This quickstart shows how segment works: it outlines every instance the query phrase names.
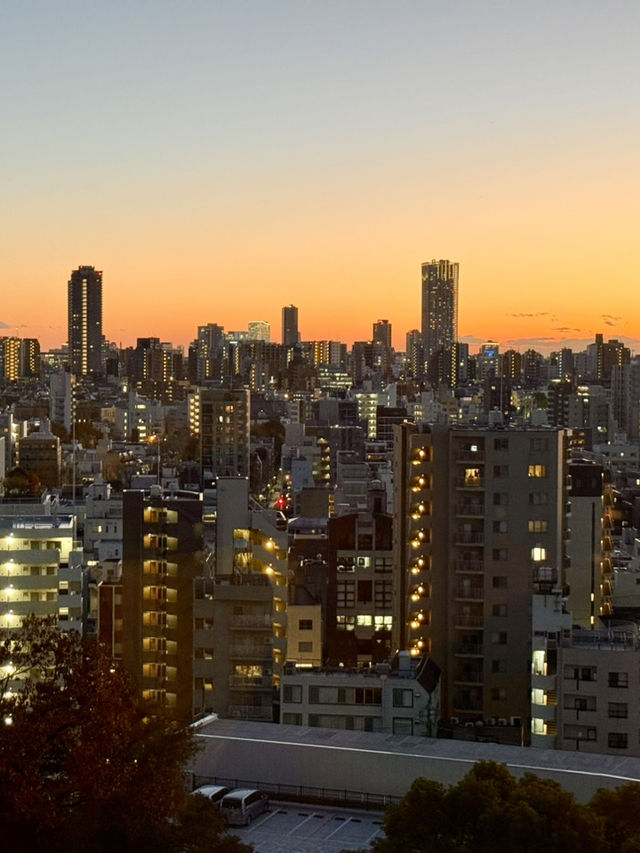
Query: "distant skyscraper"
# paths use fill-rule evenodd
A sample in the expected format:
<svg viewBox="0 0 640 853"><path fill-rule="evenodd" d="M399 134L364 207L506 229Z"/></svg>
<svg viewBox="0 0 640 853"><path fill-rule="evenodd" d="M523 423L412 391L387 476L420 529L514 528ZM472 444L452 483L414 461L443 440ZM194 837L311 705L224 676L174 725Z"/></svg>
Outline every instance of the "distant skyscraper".
<svg viewBox="0 0 640 853"><path fill-rule="evenodd" d="M266 321L250 321L248 324L248 338L254 340L261 340L266 342L270 342L270 324Z"/></svg>
<svg viewBox="0 0 640 853"><path fill-rule="evenodd" d="M81 266L72 272L68 285L68 343L70 371L76 375L85 375L102 372L102 273L91 266Z"/></svg>
<svg viewBox="0 0 640 853"><path fill-rule="evenodd" d="M392 343L392 327L388 320L382 318L373 324L373 342L382 345L388 349L391 349Z"/></svg>
<svg viewBox="0 0 640 853"><path fill-rule="evenodd" d="M282 308L282 344L285 346L294 346L299 342L300 338L298 328L298 307L290 305Z"/></svg>
<svg viewBox="0 0 640 853"><path fill-rule="evenodd" d="M451 351L457 338L457 313L459 264L444 260L430 262L422 264L422 333L425 361L429 360L433 354L439 350Z"/></svg>

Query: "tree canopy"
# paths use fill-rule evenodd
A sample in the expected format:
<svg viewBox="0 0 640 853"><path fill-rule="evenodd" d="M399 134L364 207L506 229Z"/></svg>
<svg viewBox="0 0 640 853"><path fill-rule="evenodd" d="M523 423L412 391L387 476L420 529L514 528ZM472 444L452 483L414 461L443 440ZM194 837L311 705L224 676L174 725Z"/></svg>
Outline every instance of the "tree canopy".
<svg viewBox="0 0 640 853"><path fill-rule="evenodd" d="M220 851L242 853L251 849L226 833L224 822L216 808L204 798L189 796L185 788L184 764L196 749L191 729L174 721L160 709L139 703L123 670L112 662L95 644L87 644L75 633L60 633L52 621L29 617L20 630L0 635L0 837L20 839L23 848L32 851L155 851ZM18 680L23 688L10 693L9 687Z"/></svg>
<svg viewBox="0 0 640 853"><path fill-rule="evenodd" d="M457 785L449 787L422 778L416 779L404 798L385 812L385 836L372 844L373 853L500 853L513 850L519 853L609 853L640 853L640 784L631 783L612 790L601 789L587 805L581 804L557 783L529 773L516 780L503 765L481 760Z"/></svg>

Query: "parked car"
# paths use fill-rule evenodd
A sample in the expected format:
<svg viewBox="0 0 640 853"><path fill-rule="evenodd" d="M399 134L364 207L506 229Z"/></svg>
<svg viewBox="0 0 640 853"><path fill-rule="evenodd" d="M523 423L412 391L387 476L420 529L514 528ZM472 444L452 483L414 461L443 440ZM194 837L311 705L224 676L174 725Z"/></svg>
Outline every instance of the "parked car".
<svg viewBox="0 0 640 853"><path fill-rule="evenodd" d="M230 791L228 787L213 785L203 785L194 790L191 794L197 794L205 797L215 804L219 806L221 801Z"/></svg>
<svg viewBox="0 0 640 853"><path fill-rule="evenodd" d="M221 811L226 817L229 825L248 825L255 817L268 810L268 797L266 793L256 789L236 789L225 795L222 800L220 806Z"/></svg>

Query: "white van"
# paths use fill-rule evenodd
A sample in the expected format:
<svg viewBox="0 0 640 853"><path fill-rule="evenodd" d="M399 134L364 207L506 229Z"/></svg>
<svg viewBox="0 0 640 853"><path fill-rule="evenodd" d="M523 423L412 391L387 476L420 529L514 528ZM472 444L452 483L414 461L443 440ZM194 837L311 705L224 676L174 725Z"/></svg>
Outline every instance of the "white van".
<svg viewBox="0 0 640 853"><path fill-rule="evenodd" d="M236 789L225 795L221 801L220 806L221 811L230 825L248 825L255 817L268 810L268 796L263 792L256 789Z"/></svg>

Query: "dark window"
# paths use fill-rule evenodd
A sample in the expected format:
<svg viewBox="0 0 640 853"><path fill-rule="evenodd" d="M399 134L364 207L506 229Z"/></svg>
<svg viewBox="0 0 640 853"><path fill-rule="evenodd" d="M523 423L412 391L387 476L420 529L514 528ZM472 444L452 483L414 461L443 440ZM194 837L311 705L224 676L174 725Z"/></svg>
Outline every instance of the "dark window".
<svg viewBox="0 0 640 853"><path fill-rule="evenodd" d="M285 684L283 687L283 701L293 703L300 703L302 700L302 685L293 685Z"/></svg>
<svg viewBox="0 0 640 853"><path fill-rule="evenodd" d="M358 581L357 588L357 598L358 602L371 602L373 595L373 585L371 580Z"/></svg>
<svg viewBox="0 0 640 853"><path fill-rule="evenodd" d="M608 682L610 687L615 688L628 688L628 672L609 672Z"/></svg>
<svg viewBox="0 0 640 853"><path fill-rule="evenodd" d="M613 732L609 732L607 737L608 743L608 748L621 749L628 749L628 735L625 733Z"/></svg>
<svg viewBox="0 0 640 853"><path fill-rule="evenodd" d="M400 688L393 688L393 707L406 707L408 708L413 707L413 691L411 690Z"/></svg>
<svg viewBox="0 0 640 853"><path fill-rule="evenodd" d="M313 630L313 619L300 619L298 623L298 628L300 631L307 630Z"/></svg>

